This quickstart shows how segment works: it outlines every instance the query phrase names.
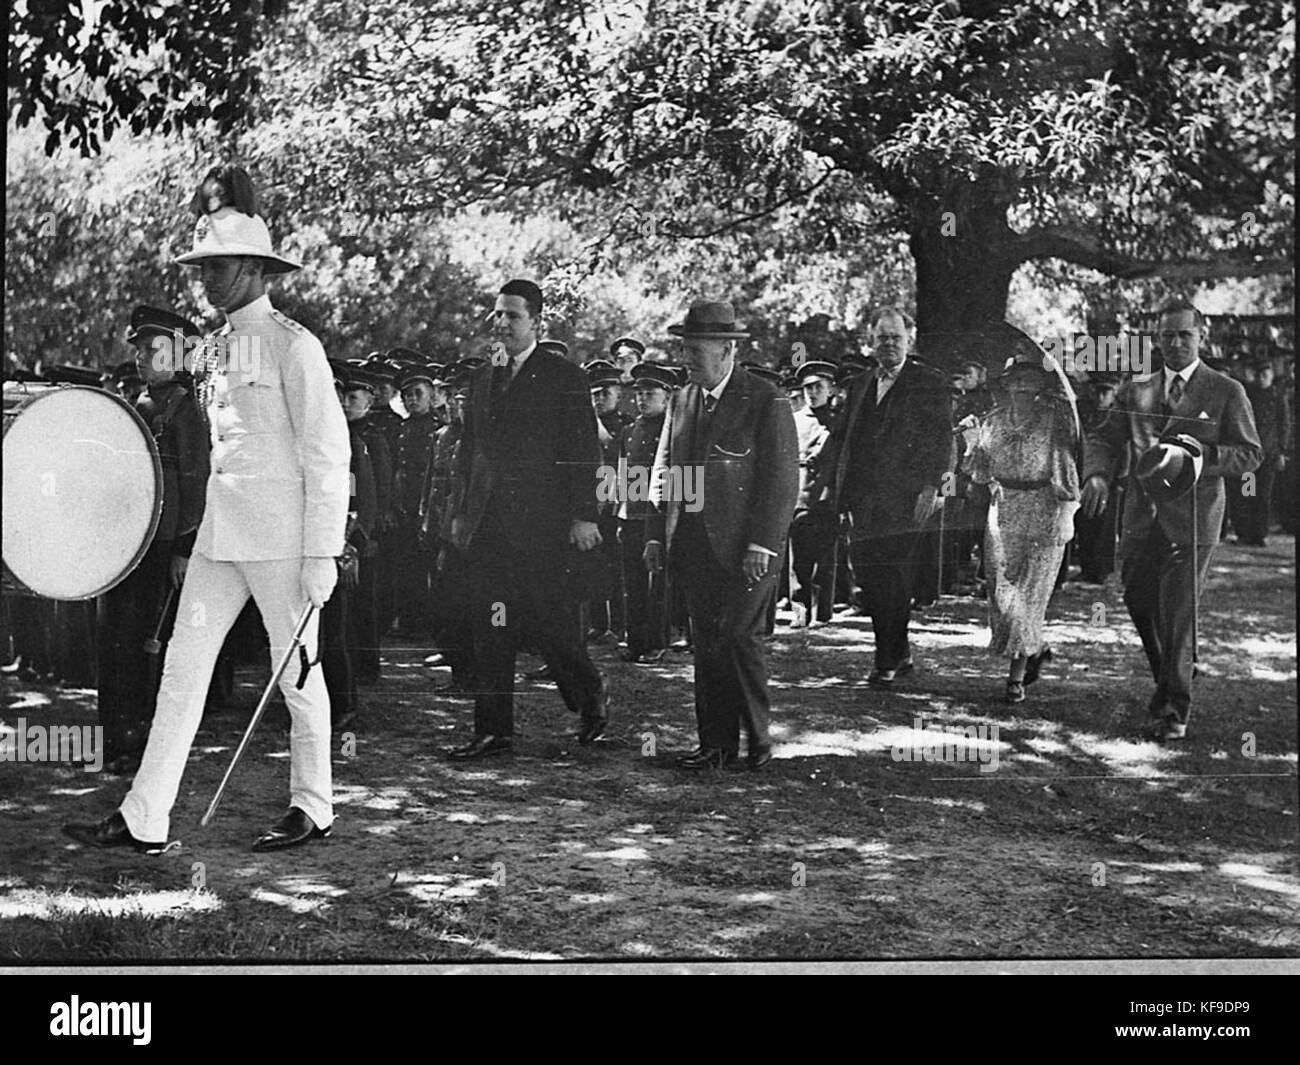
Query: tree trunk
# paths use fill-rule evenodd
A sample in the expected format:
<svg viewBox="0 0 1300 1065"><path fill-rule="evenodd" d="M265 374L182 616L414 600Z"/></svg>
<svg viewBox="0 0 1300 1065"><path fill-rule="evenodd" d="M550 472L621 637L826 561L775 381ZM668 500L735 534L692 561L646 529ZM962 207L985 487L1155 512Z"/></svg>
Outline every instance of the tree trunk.
<svg viewBox="0 0 1300 1065"><path fill-rule="evenodd" d="M954 370L962 357L979 357L990 367L1006 358L987 339L1005 319L1010 282L1019 263L1014 233L1007 223L1008 201L1002 188L992 180L967 184L945 197L925 196L924 201L913 205L910 247L915 263L917 314L917 355L945 373Z"/></svg>

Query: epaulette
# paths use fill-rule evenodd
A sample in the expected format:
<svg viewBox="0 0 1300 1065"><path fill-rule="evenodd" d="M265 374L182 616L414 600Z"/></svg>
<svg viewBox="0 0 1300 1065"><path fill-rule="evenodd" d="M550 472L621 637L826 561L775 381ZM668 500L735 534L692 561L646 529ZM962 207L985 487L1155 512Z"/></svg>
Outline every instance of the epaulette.
<svg viewBox="0 0 1300 1065"><path fill-rule="evenodd" d="M273 307L270 311L270 317L277 322L292 331L300 334L309 335L309 331L302 325Z"/></svg>

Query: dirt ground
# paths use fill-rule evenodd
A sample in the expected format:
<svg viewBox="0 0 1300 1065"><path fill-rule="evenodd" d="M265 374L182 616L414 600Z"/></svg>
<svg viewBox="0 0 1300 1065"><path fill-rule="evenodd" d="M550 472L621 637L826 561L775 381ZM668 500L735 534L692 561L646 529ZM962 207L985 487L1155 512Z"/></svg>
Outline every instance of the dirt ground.
<svg viewBox="0 0 1300 1065"><path fill-rule="evenodd" d="M427 649L401 644L387 654L383 682L363 691L364 712L334 757L338 821L331 839L279 854L252 854L248 844L284 809L288 784L287 721L268 716L211 827L198 826L265 679L265 668L242 670L235 706L205 718L171 823L181 847L160 857L86 850L59 833L61 823L107 815L125 792L129 781L57 766L0 763L0 957L9 963L124 960L803 959L1293 956L1300 953L1294 539L1276 536L1266 550L1222 546L1202 608L1202 667L1188 741L1165 748L1139 738L1151 682L1116 587L1067 586L1056 595L1048 622L1056 657L1023 705L1001 704L1004 663L987 655L983 601L946 597L914 623L918 670L893 693L866 688L872 644L868 619L849 615L811 630L779 626L771 650L776 759L763 770L690 773L672 768L672 755L694 746L690 655L670 654L661 666L627 666L606 646L593 653L612 681L615 719L607 740L583 749L570 739L576 724L548 683L520 686L515 754L464 767L447 762L444 749L468 735L472 704L428 693L445 676L422 666ZM2 719L9 724L94 722L94 694L7 678ZM978 751L998 764L894 760L894 746L908 743L919 715L924 728L962 736L967 725L999 728Z"/></svg>

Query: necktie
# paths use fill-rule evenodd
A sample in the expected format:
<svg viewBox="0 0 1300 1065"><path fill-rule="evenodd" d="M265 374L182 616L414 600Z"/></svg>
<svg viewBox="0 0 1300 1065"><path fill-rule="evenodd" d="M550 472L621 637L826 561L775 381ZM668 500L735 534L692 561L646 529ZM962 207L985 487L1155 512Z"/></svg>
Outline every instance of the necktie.
<svg viewBox="0 0 1300 1065"><path fill-rule="evenodd" d="M875 375L877 380L876 395L876 403L879 404L897 376L897 371L893 372L886 371L881 367L877 367Z"/></svg>
<svg viewBox="0 0 1300 1065"><path fill-rule="evenodd" d="M718 401L716 397L711 394L706 392L703 396L704 412L707 415L711 415L716 407Z"/></svg>
<svg viewBox="0 0 1300 1065"><path fill-rule="evenodd" d="M1171 408L1176 405L1181 400L1184 388L1183 383L1183 379L1179 376L1175 376L1170 384L1168 396L1168 404Z"/></svg>

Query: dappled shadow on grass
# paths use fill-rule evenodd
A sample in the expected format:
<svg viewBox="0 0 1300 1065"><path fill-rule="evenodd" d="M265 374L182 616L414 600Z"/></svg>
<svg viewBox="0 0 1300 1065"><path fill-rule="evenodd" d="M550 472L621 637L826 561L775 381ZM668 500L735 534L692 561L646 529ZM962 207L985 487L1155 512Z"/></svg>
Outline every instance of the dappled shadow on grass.
<svg viewBox="0 0 1300 1065"><path fill-rule="evenodd" d="M1001 703L1004 662L987 654L984 602L944 599L913 624L918 670L888 693L864 686L873 651L868 618L778 634L771 647L775 760L761 771L678 771L671 756L695 745L691 656L673 653L656 667L625 665L606 647L593 652L612 683L614 718L608 738L587 749L572 740L577 723L549 684L518 685L515 754L461 767L443 752L471 732L472 703L429 694L447 676L422 667L423 649L398 645L381 686L365 690L347 754L336 736L336 824L332 839L279 855L250 854L252 836L282 810L288 777L284 715L267 719L213 826L196 827L257 696L256 671L241 672L240 706L205 720L173 819L182 850L153 860L119 852L86 852L57 834L59 822L107 813L128 784L57 768L0 766L0 877L0 953L7 959L183 958L328 959L1118 956L1296 953L1294 702L1293 591L1270 596L1222 582L1202 620L1203 663L1189 741L1163 748L1139 736L1151 680L1115 588L1063 590L1047 626L1057 654L1023 705ZM32 685L32 712L93 721L84 698ZM961 760L896 759L919 727Z"/></svg>

